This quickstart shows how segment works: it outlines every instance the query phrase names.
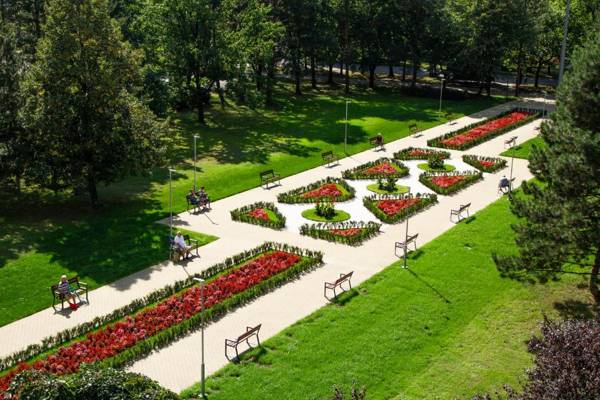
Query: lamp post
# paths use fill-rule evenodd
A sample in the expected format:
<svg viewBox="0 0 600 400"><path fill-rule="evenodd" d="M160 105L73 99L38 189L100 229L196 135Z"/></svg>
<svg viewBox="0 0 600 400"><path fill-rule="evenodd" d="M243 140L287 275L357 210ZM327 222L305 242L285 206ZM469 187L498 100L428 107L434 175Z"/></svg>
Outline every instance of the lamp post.
<svg viewBox="0 0 600 400"><path fill-rule="evenodd" d="M347 153L347 141L348 121L348 107L350 103L349 99L348 101L347 99L345 105L346 105L345 110L345 127L344 146L344 151L346 155Z"/></svg>
<svg viewBox="0 0 600 400"><path fill-rule="evenodd" d="M441 116L442 102L443 90L444 78L444 74L440 74L439 76L440 80L440 95L439 108L439 112Z"/></svg>
<svg viewBox="0 0 600 400"><path fill-rule="evenodd" d="M205 280L199 277L194 277L195 281L199 282L200 286L201 313L201 395L204 400L205 397L205 371L204 348L204 289Z"/></svg>
<svg viewBox="0 0 600 400"><path fill-rule="evenodd" d="M514 157L514 151L511 151L511 164L510 169L509 188L509 199L511 198L512 194L513 171ZM516 145L516 141L517 137L515 136L513 139L513 143L511 147L512 148L514 148Z"/></svg>
<svg viewBox="0 0 600 400"><path fill-rule="evenodd" d="M169 170L169 209L170 215L169 219L170 235L170 240L172 240L173 236L173 222L172 201L172 173L177 171L169 167L168 172ZM169 258L172 259L172 246L170 246L169 249L170 255L169 253Z"/></svg>
<svg viewBox="0 0 600 400"><path fill-rule="evenodd" d="M194 190L195 192L197 188L196 183L196 163L197 159L196 144L197 138L199 138L198 134L193 136L194 140L194 172L193 179L194 183L193 184Z"/></svg>
<svg viewBox="0 0 600 400"><path fill-rule="evenodd" d="M563 33L563 38L561 46L560 63L558 82L557 87L562 80L565 64L566 49L567 43L568 29L570 10L570 0L566 0L566 10L564 22Z"/></svg>
<svg viewBox="0 0 600 400"><path fill-rule="evenodd" d="M408 268L407 263L408 242L408 232L409 218L409 214L407 214L406 221L405 237L404 246L404 259L403 268L406 269ZM407 194L410 198L410 186Z"/></svg>

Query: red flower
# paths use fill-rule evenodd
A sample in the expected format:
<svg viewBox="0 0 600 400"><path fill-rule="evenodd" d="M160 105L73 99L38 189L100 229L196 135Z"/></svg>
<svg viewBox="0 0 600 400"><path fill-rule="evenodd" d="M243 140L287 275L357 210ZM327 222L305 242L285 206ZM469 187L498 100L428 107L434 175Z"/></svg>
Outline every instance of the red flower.
<svg viewBox="0 0 600 400"><path fill-rule="evenodd" d="M393 216L399 213L403 210L420 202L421 199L418 197L413 198L399 199L384 200L377 201L377 207L389 216Z"/></svg>
<svg viewBox="0 0 600 400"><path fill-rule="evenodd" d="M465 176L461 175L442 175L438 176L435 176L431 178L431 182L435 185L442 188L447 188L452 186L456 184L465 178Z"/></svg>
<svg viewBox="0 0 600 400"><path fill-rule="evenodd" d="M307 198L324 198L322 197L334 198L342 196L342 192L337 185L333 183L328 183L330 184L325 184L320 187L316 189L303 194L302 197Z"/></svg>
<svg viewBox="0 0 600 400"><path fill-rule="evenodd" d="M486 123L478 126L468 131L446 139L441 141L442 144L450 146L455 146L457 147L477 139L491 134L497 130L516 123L530 116L532 114L525 112L514 112L499 118L497 118Z"/></svg>
<svg viewBox="0 0 600 400"><path fill-rule="evenodd" d="M348 228L346 229L331 229L330 232L336 236L349 237L357 235L363 230L359 228Z"/></svg>
<svg viewBox="0 0 600 400"><path fill-rule="evenodd" d="M247 215L253 218L260 219L267 221L271 220L270 219L269 215L264 208L257 208L247 213Z"/></svg>
<svg viewBox="0 0 600 400"><path fill-rule="evenodd" d="M365 174L371 175L384 174L393 174L398 172L398 171L394 166L387 162L383 162L379 164L369 168L365 170Z"/></svg>
<svg viewBox="0 0 600 400"><path fill-rule="evenodd" d="M429 152L421 149L413 149L409 154L409 156L414 157L418 157L423 156L429 154Z"/></svg>
<svg viewBox="0 0 600 400"><path fill-rule="evenodd" d="M496 163L494 161L484 160L478 160L479 164L484 167L493 167Z"/></svg>

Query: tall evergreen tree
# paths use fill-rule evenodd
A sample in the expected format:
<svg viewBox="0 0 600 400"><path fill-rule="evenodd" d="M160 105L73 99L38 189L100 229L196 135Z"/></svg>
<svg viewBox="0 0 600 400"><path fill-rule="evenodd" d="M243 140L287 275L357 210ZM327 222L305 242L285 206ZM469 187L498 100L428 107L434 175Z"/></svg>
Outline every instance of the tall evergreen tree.
<svg viewBox="0 0 600 400"><path fill-rule="evenodd" d="M55 188L87 189L93 207L99 206L97 186L101 183L111 183L130 174L145 172L159 161L161 154L161 127L147 107L139 102L133 94L140 81L139 70L140 55L124 42L116 22L110 18L107 0L50 0L47 5L47 19L43 29L45 33L39 43L35 63L28 72L23 85L26 101L20 115L31 134L31 142L36 144L34 162L36 174L34 178L40 183Z"/></svg>

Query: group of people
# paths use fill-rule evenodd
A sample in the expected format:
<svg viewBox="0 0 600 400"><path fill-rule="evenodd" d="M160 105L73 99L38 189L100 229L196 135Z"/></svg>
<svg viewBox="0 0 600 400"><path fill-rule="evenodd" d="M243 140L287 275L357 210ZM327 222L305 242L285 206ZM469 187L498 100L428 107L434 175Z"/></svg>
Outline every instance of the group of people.
<svg viewBox="0 0 600 400"><path fill-rule="evenodd" d="M210 200L206 192L204 187L201 187L199 191L196 191L195 188L191 188L187 196L188 203L196 208L201 209L210 209Z"/></svg>

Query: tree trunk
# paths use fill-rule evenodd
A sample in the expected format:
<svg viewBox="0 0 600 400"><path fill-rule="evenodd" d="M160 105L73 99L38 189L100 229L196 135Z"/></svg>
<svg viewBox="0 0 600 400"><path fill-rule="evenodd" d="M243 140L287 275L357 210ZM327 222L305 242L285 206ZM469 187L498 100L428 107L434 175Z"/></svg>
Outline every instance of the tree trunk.
<svg viewBox="0 0 600 400"><path fill-rule="evenodd" d="M538 88L539 86L539 79L542 67L542 61L540 60L537 65L535 75L535 80L534 84L535 88Z"/></svg>
<svg viewBox="0 0 600 400"><path fill-rule="evenodd" d="M390 64L389 67L388 77L390 78L394 78L394 69L393 65Z"/></svg>
<svg viewBox="0 0 600 400"><path fill-rule="evenodd" d="M333 72L333 64L329 64L328 80L328 84L331 85L335 84L334 83Z"/></svg>
<svg viewBox="0 0 600 400"><path fill-rule="evenodd" d="M348 64L346 64L345 75L345 93L346 95L349 94L350 90L349 89L350 80L349 73L349 68Z"/></svg>
<svg viewBox="0 0 600 400"><path fill-rule="evenodd" d="M315 63L316 63L314 55L311 55L311 61L310 59L311 65L311 85L313 89L316 89L317 87L316 76L316 68Z"/></svg>
<svg viewBox="0 0 600 400"><path fill-rule="evenodd" d="M406 80L406 72L407 60L403 60L403 66L402 77L402 81L405 82Z"/></svg>
<svg viewBox="0 0 600 400"><path fill-rule="evenodd" d="M590 277L590 283L589 285L591 294L592 294L597 305L600 305L600 291L598 287L598 277L600 270L600 247L599 247L596 254L595 259L594 265L593 265Z"/></svg>
<svg viewBox="0 0 600 400"><path fill-rule="evenodd" d="M418 72L418 62L414 59L413 58L412 75L411 84L411 88L414 89L416 88L416 84Z"/></svg>
<svg viewBox="0 0 600 400"><path fill-rule="evenodd" d="M370 65L369 68L369 88L371 89L375 89L375 73L376 65Z"/></svg>
<svg viewBox="0 0 600 400"><path fill-rule="evenodd" d="M294 70L295 76L295 95L299 96L302 95L301 86L301 61L299 51L299 49L296 49L295 62L295 72Z"/></svg>
<svg viewBox="0 0 600 400"><path fill-rule="evenodd" d="M98 195L96 183L93 173L88 173L87 182L88 183L87 187L92 207L95 209L99 208Z"/></svg>
<svg viewBox="0 0 600 400"><path fill-rule="evenodd" d="M224 109L226 104L225 100L224 93L223 89L221 87L220 80L217 79L216 82L217 92L219 97L221 108Z"/></svg>
<svg viewBox="0 0 600 400"><path fill-rule="evenodd" d="M263 76L262 78L263 72L263 65L261 64L256 68L255 72L256 76L255 75L256 83L256 87L257 91L261 91L263 87Z"/></svg>
<svg viewBox="0 0 600 400"><path fill-rule="evenodd" d="M275 76L274 71L275 70L274 65L275 61L272 58L267 65L267 77L265 93L266 95L265 102L266 106L271 107L273 104L273 90L274 80Z"/></svg>
<svg viewBox="0 0 600 400"><path fill-rule="evenodd" d="M519 64L517 67L516 83L515 88L515 97L518 97L520 93L520 87L522 80L522 74L521 67Z"/></svg>

